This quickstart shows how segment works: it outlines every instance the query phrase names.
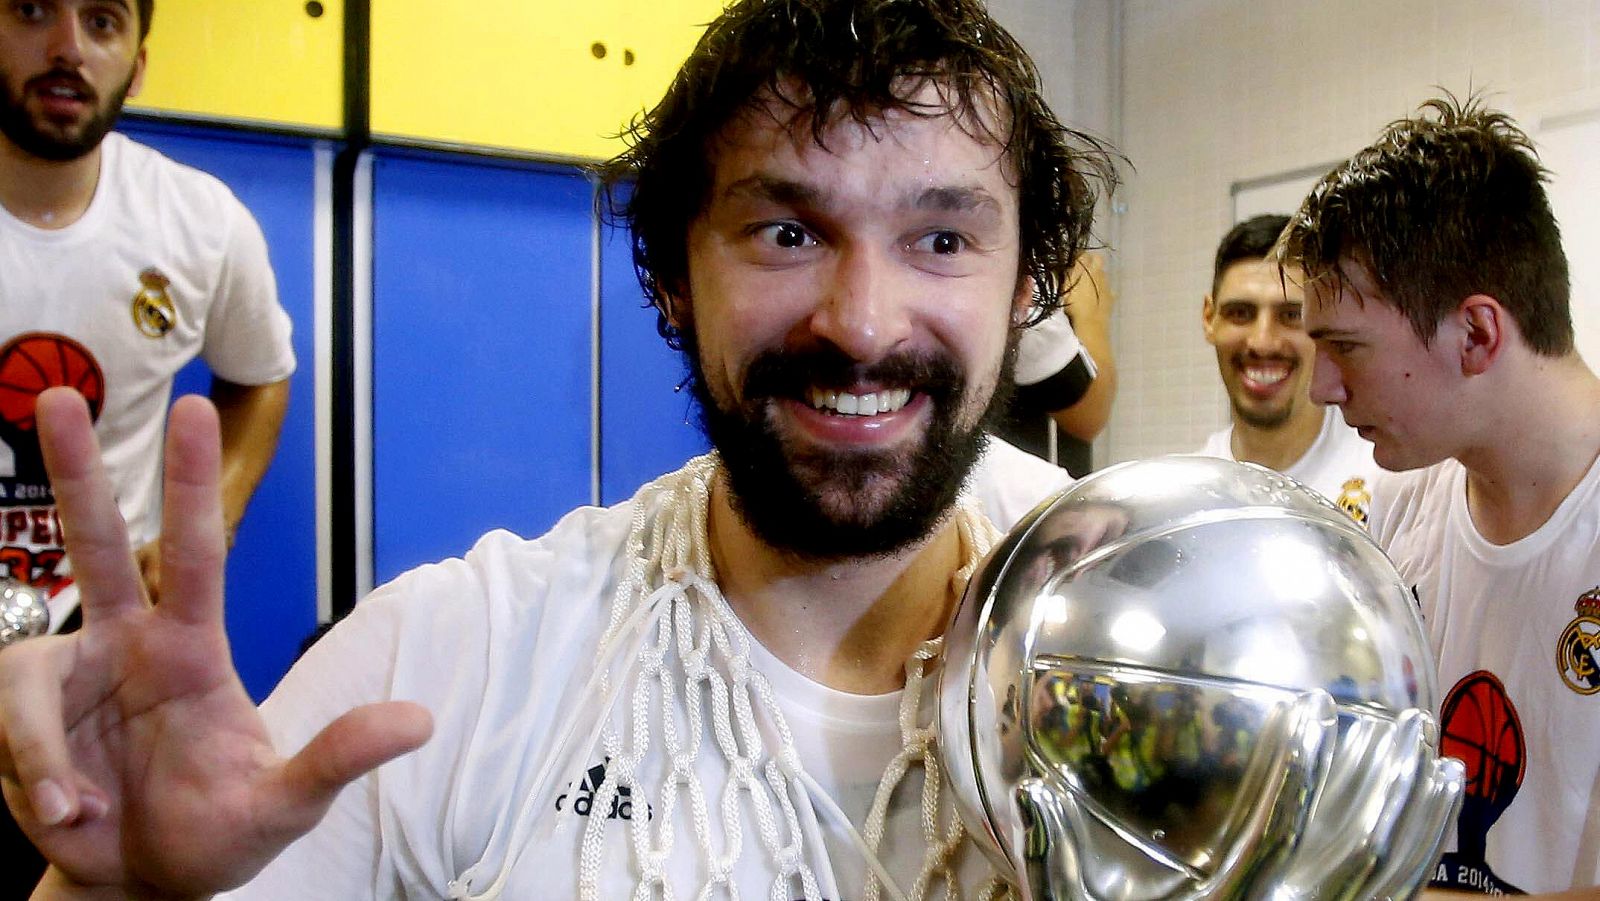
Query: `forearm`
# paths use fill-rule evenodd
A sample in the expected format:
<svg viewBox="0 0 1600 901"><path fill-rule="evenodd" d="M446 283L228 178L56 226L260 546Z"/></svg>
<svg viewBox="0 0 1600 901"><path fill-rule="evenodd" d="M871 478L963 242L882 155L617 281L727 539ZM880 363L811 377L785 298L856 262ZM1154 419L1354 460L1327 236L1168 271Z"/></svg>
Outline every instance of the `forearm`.
<svg viewBox="0 0 1600 901"><path fill-rule="evenodd" d="M1083 441L1092 441L1108 425L1117 388L1117 374L1111 338L1111 317L1115 299L1108 282L1103 255L1087 254L1081 260L1066 301L1068 314L1082 350L1094 364L1095 376L1082 397L1070 406L1054 410L1050 415L1062 431Z"/></svg>
<svg viewBox="0 0 1600 901"><path fill-rule="evenodd" d="M1095 363L1096 375L1081 399L1069 407L1053 411L1050 415L1061 430L1083 441L1090 441L1102 431L1109 421L1117 388L1117 373L1108 330L1103 322L1086 322L1076 332L1084 350Z"/></svg>
<svg viewBox="0 0 1600 901"><path fill-rule="evenodd" d="M222 462L221 483L223 514L230 544L250 500L272 460L288 405L289 389L287 380L256 386L245 386L213 378L210 395L218 410L222 443Z"/></svg>
<svg viewBox="0 0 1600 901"><path fill-rule="evenodd" d="M1062 431L1083 441L1092 441L1105 427L1109 421L1116 390L1116 372L1114 366L1107 357L1107 363L1100 365L1095 378L1081 399L1072 406L1051 412L1051 417Z"/></svg>

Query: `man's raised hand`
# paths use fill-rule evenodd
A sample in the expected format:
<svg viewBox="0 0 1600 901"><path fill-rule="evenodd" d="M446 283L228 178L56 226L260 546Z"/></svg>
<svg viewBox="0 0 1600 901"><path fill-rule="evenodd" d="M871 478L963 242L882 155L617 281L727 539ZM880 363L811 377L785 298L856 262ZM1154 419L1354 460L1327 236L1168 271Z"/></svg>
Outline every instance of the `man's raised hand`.
<svg viewBox="0 0 1600 901"><path fill-rule="evenodd" d="M57 869L40 893L71 887L115 887L133 895L202 896L241 884L319 820L342 785L425 741L432 727L428 713L414 704L395 702L360 707L337 719L292 758L280 758L233 668L224 629L222 591L226 545L218 492L220 455L216 411L204 398L184 397L174 405L167 431L161 549L162 602L149 605L82 398L68 389L52 389L38 397L37 424L82 603L84 628L75 634L29 639L0 651L0 777L6 800L24 830Z"/></svg>

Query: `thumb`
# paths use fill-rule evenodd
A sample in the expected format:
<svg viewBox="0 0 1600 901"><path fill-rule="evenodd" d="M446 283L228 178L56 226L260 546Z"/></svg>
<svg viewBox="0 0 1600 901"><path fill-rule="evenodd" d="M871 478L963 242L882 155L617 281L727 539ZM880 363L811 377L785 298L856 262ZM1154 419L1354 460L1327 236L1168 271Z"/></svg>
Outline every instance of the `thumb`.
<svg viewBox="0 0 1600 901"><path fill-rule="evenodd" d="M394 701L362 706L346 713L328 725L282 767L277 790L282 795L277 809L296 820L309 814L310 822L283 824L295 832L308 830L319 820L338 792L347 784L382 764L420 747L432 734L432 717L426 709L412 702Z"/></svg>

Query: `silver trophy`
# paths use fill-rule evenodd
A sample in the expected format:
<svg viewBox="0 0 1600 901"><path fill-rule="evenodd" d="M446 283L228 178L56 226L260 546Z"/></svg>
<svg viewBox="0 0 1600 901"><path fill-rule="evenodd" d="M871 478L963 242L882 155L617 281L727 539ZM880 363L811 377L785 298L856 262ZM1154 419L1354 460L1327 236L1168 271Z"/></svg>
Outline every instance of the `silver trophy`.
<svg viewBox="0 0 1600 901"><path fill-rule="evenodd" d="M1412 596L1387 558L1350 517L1299 483L1261 467L1202 457L1171 457L1111 467L1044 503L1014 528L973 576L950 634L940 688L940 735L958 806L972 834L1030 901L1196 899L1358 899L1410 897L1428 876L1462 796L1462 767L1438 756L1433 668Z"/></svg>
<svg viewBox="0 0 1600 901"><path fill-rule="evenodd" d="M0 578L0 648L26 638L46 634L50 625L50 612L44 595L41 591L18 581L7 578Z"/></svg>

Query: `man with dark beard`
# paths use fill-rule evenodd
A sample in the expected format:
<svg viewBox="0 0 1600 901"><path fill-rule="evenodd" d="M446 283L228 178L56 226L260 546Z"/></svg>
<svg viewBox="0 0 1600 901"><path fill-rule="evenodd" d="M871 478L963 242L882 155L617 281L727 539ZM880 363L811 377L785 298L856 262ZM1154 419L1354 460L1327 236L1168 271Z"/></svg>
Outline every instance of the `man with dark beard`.
<svg viewBox="0 0 1600 901"><path fill-rule="evenodd" d="M0 575L28 582L48 593L52 632L74 628L77 600L50 481L45 475L33 413L35 395L53 385L71 385L87 395L105 455L107 468L152 598L159 592L160 441L174 373L200 354L216 373L211 392L223 418L225 523L230 536L275 449L294 359L261 232L244 207L216 180L109 131L142 79L153 0L36 0L0 4L0 383L0 519L9 525L0 536ZM0 898L28 888L45 867L7 818L0 818Z"/></svg>
<svg viewBox="0 0 1600 901"><path fill-rule="evenodd" d="M24 642L0 655L0 768L8 803L55 864L38 897L199 897L242 885L230 898L292 898L999 897L1006 890L953 811L932 734L930 696L944 629L968 576L997 536L986 518L955 498L999 401L1020 326L1060 304L1061 279L1085 242L1106 154L1051 115L1028 56L975 0L740 0L711 25L661 104L636 125L632 149L604 172L607 185L633 184L625 208L643 286L658 308L660 330L686 350L717 453L690 462L612 509L580 508L533 542L494 532L463 558L413 571L374 593L305 655L258 714L239 689L223 647L215 421L203 400L180 400L168 425L167 584L160 606L144 606L117 528L81 400L61 389L40 398L39 422L85 583L86 628L76 636Z"/></svg>
<svg viewBox="0 0 1600 901"><path fill-rule="evenodd" d="M1282 269L1269 256L1289 220L1285 215L1260 215L1235 225L1224 237L1216 250L1212 289L1203 299L1203 333L1216 352L1219 370L1230 402L1232 425L1212 435L1198 454L1259 464L1284 473L1317 490L1364 525L1369 521L1372 482L1380 470L1372 456L1372 445L1343 423L1336 410L1313 402L1309 393L1315 348L1303 325L1304 292L1301 273L1293 267Z"/></svg>
<svg viewBox="0 0 1600 901"><path fill-rule="evenodd" d="M199 354L215 373L211 393L223 419L225 520L231 535L275 449L294 365L289 319L279 304L261 230L242 204L215 178L174 162L109 130L142 81L153 0L51 0L8 3L0 17L0 323L0 371L6 372L8 393L0 461L6 486L0 505L26 503L30 522L49 504L49 484L32 484L39 443L28 416L32 394L57 383L76 386L89 398L114 484L151 593L158 594L159 443L173 375ZM59 629L73 610L65 566L58 566L60 538L47 529L3 552L12 576L51 590L53 626Z"/></svg>

